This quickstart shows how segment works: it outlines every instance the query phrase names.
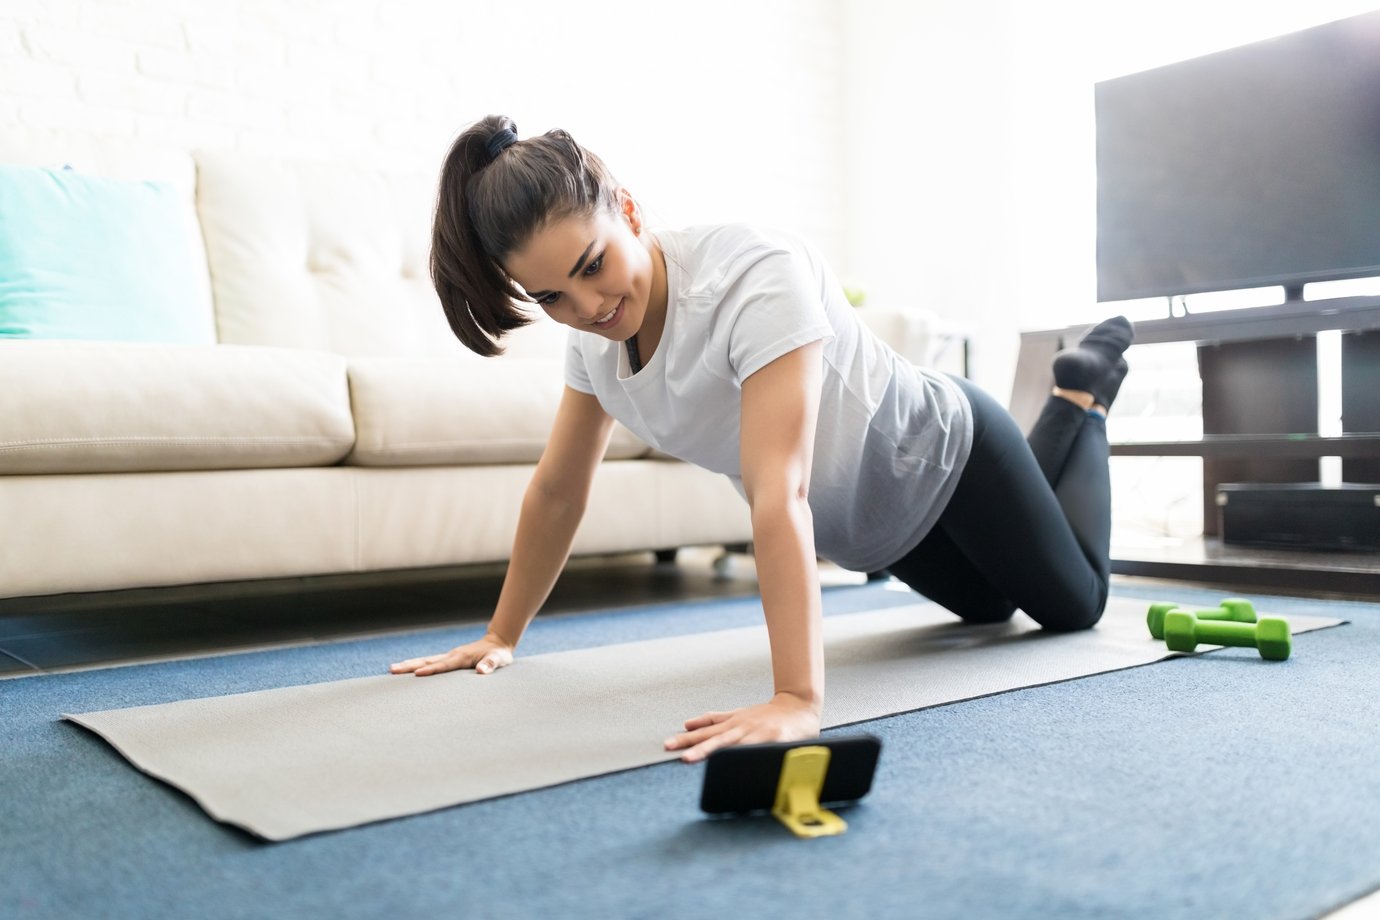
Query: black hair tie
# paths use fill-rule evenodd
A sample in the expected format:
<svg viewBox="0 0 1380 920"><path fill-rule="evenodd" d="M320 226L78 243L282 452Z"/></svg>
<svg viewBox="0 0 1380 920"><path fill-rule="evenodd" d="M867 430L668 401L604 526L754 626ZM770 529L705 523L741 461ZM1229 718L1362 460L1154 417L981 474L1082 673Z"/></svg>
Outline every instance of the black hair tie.
<svg viewBox="0 0 1380 920"><path fill-rule="evenodd" d="M494 133L487 142L486 149L491 161L495 159L509 147L518 142L519 138L514 130L509 127L503 127Z"/></svg>

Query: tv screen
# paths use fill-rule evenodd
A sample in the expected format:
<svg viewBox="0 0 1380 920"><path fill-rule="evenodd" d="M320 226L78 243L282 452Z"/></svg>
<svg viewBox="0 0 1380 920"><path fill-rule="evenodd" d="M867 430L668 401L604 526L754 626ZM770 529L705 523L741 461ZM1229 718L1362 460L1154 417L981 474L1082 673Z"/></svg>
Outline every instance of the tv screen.
<svg viewBox="0 0 1380 920"><path fill-rule="evenodd" d="M1096 84L1098 300L1108 301L1282 285L1296 290L1302 283L1380 275L1380 15L1380 11Z"/></svg>

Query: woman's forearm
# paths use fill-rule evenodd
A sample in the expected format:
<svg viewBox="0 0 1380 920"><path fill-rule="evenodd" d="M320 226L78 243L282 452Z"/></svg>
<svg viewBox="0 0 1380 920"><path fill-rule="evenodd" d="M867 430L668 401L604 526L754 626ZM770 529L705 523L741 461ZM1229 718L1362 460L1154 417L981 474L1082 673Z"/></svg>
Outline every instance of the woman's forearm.
<svg viewBox="0 0 1380 920"><path fill-rule="evenodd" d="M576 531L584 513L583 503L546 492L534 481L524 496L513 548L498 602L488 628L511 646L516 646L528 626L548 597L569 555Z"/></svg>
<svg viewBox="0 0 1380 920"><path fill-rule="evenodd" d="M824 697L824 674L821 599L814 545L812 517L804 495L782 488L756 494L751 508L756 565L771 650L775 692L789 694L809 704L818 713Z"/></svg>

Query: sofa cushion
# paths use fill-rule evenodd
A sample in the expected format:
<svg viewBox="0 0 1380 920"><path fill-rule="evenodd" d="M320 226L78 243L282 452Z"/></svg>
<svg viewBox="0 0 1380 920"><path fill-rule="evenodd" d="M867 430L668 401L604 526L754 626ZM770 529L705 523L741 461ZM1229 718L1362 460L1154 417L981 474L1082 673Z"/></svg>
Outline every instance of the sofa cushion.
<svg viewBox="0 0 1380 920"><path fill-rule="evenodd" d="M197 205L206 245L221 342L319 349L349 355L450 354L462 349L448 328L429 278L428 259L434 176L393 175L336 164L281 161L230 151L199 151Z"/></svg>
<svg viewBox="0 0 1380 920"><path fill-rule="evenodd" d="M522 358L484 359L462 354L455 359L420 356L412 358L354 358L349 361L350 390L357 431L356 445L347 462L362 466L417 466L451 464L501 464L534 462L542 455L564 387L560 362ZM619 424L606 454L606 459L627 459L644 455L649 448Z"/></svg>
<svg viewBox="0 0 1380 920"><path fill-rule="evenodd" d="M436 173L397 173L351 167L343 164L248 156L239 151L197 151L197 204L214 291L219 342L320 349L350 356L469 355L450 330L429 276L430 231L435 199ZM532 307L533 323L504 337L505 356L562 360L567 330Z"/></svg>
<svg viewBox="0 0 1380 920"><path fill-rule="evenodd" d="M0 340L0 474L88 473L310 466L336 463L348 453L354 440L344 359L330 354L266 348Z"/></svg>
<svg viewBox="0 0 1380 920"><path fill-rule="evenodd" d="M200 240L189 230L185 203L179 190L170 183L102 178L73 171L2 164L0 168L0 337L201 343L215 342L203 270L193 257Z"/></svg>

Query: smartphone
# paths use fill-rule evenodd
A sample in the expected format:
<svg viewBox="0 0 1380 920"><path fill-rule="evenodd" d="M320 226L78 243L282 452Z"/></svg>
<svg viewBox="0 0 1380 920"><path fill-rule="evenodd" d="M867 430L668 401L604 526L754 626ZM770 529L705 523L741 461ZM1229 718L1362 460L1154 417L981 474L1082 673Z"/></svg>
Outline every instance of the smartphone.
<svg viewBox="0 0 1380 920"><path fill-rule="evenodd" d="M746 814L756 812L770 812L774 806L783 760L787 751L799 747L822 746L831 750L828 769L820 796L820 805L857 801L870 791L881 748L880 739L871 735L861 735L822 737L811 741L734 746L717 750L707 758L700 808L709 814Z"/></svg>

